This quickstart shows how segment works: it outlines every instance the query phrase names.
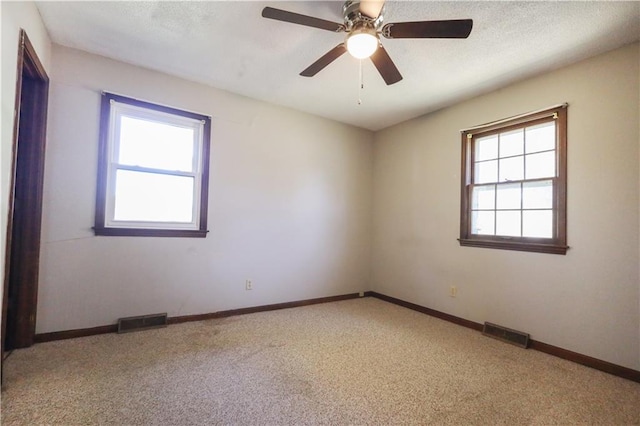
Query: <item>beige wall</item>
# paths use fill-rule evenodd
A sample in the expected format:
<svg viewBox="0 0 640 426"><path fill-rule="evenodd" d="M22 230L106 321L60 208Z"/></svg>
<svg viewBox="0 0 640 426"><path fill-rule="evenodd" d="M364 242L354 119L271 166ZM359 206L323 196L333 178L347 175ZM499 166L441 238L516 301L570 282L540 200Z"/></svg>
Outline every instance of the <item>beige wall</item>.
<svg viewBox="0 0 640 426"><path fill-rule="evenodd" d="M631 368L640 369L639 258L639 47L635 44L548 74L522 82L427 116L415 119L376 133L374 147L374 204L372 266L372 290L481 323L488 321L530 333L534 339ZM568 101L568 242L571 247L566 256L463 247L458 245L460 192L460 129L557 104ZM450 285L458 286L457 298L448 296Z"/></svg>
<svg viewBox="0 0 640 426"><path fill-rule="evenodd" d="M4 278L4 261L5 257L9 194L11 182L11 177L14 117L15 97L17 70L17 59L20 28L24 29L46 71L49 71L51 50L51 43L34 3L30 2L11 2L1 1L0 5L1 25L1 46L2 50L1 65L1 95L0 152L0 260L0 276ZM4 295L0 291L0 304Z"/></svg>
<svg viewBox="0 0 640 426"><path fill-rule="evenodd" d="M358 292L369 288L372 156L372 133L310 115L275 106L94 55L54 45L53 55L48 147L45 181L42 262L37 327L39 333L112 324L120 317L168 311L169 316L187 315ZM95 237L92 231L95 199L100 93L104 90L213 116L212 131L208 234L207 239L107 237ZM245 279L253 279L253 290L245 291Z"/></svg>

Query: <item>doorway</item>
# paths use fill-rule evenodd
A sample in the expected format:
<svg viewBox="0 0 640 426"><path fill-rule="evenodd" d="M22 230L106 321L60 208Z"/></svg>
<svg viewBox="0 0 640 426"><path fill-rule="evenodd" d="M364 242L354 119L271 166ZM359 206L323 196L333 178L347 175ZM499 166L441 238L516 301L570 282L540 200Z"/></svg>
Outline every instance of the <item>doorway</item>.
<svg viewBox="0 0 640 426"><path fill-rule="evenodd" d="M19 39L15 107L12 170L9 196L2 312L2 357L4 361L6 351L31 346L34 342L36 318L41 226L47 110L49 79L25 31L21 29Z"/></svg>

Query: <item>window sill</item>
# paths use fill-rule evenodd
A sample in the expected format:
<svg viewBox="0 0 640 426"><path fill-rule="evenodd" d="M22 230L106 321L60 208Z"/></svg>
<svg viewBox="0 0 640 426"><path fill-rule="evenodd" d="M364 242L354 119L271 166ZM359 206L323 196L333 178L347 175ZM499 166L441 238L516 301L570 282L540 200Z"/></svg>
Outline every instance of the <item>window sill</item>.
<svg viewBox="0 0 640 426"><path fill-rule="evenodd" d="M534 243L519 241L497 240L465 239L458 239L460 246L475 247L508 250L533 252L565 255L569 247L565 245L538 243Z"/></svg>
<svg viewBox="0 0 640 426"><path fill-rule="evenodd" d="M123 236L146 237L171 237L194 238L206 238L208 231L206 230L193 230L171 229L154 229L132 228L93 227L96 236Z"/></svg>

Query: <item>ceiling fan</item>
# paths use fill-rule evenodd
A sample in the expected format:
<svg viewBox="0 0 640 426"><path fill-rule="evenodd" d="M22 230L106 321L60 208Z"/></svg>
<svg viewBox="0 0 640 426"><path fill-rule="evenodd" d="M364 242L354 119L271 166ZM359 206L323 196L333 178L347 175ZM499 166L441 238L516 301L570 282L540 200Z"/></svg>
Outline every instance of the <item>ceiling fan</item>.
<svg viewBox="0 0 640 426"><path fill-rule="evenodd" d="M269 7L265 7L262 12L263 17L276 20L312 27L335 32L346 32L346 40L332 49L300 73L301 76L312 77L346 52L358 59L370 58L387 85L395 84L403 78L388 54L380 42L380 35L388 39L419 38L468 38L473 25L472 19L404 22L383 24L385 7L384 0L349 0L344 3L343 8L344 23L337 23L318 18Z"/></svg>

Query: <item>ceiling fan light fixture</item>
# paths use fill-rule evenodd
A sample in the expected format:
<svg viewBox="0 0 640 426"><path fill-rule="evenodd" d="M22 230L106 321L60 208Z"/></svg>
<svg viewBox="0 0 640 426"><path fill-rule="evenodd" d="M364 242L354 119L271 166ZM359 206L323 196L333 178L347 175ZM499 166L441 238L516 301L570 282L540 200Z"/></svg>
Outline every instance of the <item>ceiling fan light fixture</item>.
<svg viewBox="0 0 640 426"><path fill-rule="evenodd" d="M358 59L364 59L370 57L377 49L379 41L375 33L365 30L360 31L354 31L349 34L346 41L347 51L354 57Z"/></svg>
<svg viewBox="0 0 640 426"><path fill-rule="evenodd" d="M385 0L346 0L343 6L343 23L339 23L270 7L265 7L262 11L262 17L330 31L334 33L345 32L346 36L343 42L336 46L300 73L303 77L312 77L348 51L354 57L358 59L370 58L373 64L387 85L392 85L402 80L402 76L380 41L380 35L388 39L425 39L434 38L453 39L468 38L474 24L472 19L463 19L428 21L414 21L383 24L384 18Z"/></svg>

